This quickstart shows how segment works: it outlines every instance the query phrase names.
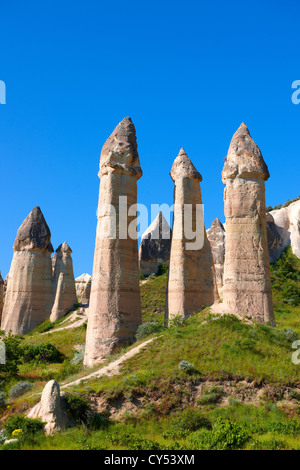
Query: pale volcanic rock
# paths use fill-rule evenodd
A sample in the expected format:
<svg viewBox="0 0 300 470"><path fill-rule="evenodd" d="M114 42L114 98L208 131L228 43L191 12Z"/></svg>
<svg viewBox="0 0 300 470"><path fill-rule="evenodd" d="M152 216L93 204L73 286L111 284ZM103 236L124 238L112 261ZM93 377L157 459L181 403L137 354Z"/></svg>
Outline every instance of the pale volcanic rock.
<svg viewBox="0 0 300 470"><path fill-rule="evenodd" d="M73 272L73 263L71 255L72 251L68 244L65 242L59 246L56 251L57 255L53 280L54 298L54 302L50 318L50 322L54 322L63 317L66 313L70 311L77 302L74 273Z"/></svg>
<svg viewBox="0 0 300 470"><path fill-rule="evenodd" d="M53 249L50 242L51 238L51 234L49 228L39 207L35 207L24 221L18 231L14 246L14 254L9 274L1 325L1 329L5 330L7 333L11 330L13 334L25 334L31 331L50 316L53 299L52 296L52 279L51 256Z"/></svg>
<svg viewBox="0 0 300 470"><path fill-rule="evenodd" d="M93 277L86 273L83 274L75 279L75 282L76 294L78 298L81 298L88 282L92 279L92 278Z"/></svg>
<svg viewBox="0 0 300 470"><path fill-rule="evenodd" d="M207 236L210 243L212 254L213 256L216 275L216 280L217 284L218 292L220 296L222 295L223 283L224 262L225 258L225 229L223 225L218 218L215 218L211 226L207 231Z"/></svg>
<svg viewBox="0 0 300 470"><path fill-rule="evenodd" d="M1 326L1 321L3 308L4 294L4 282L0 271L0 324Z"/></svg>
<svg viewBox="0 0 300 470"><path fill-rule="evenodd" d="M142 236L139 251L139 256L140 274L147 275L158 272L160 265L165 264L169 264L171 244L171 230L169 225L162 212L160 212L155 219Z"/></svg>
<svg viewBox="0 0 300 470"><path fill-rule="evenodd" d="M269 213L272 217L278 233L280 238L279 242L277 244L277 248L273 256L275 260L279 258L285 248L290 245L294 254L300 259L300 199L291 204L286 207L280 209L274 210Z"/></svg>
<svg viewBox="0 0 300 470"><path fill-rule="evenodd" d="M178 315L184 317L198 311L204 306L212 305L218 298L215 276L213 258L209 242L205 231L204 222L201 223L202 237L202 242L200 248L194 249L188 249L187 244L192 243L196 240L187 239L183 229L183 220L184 204L190 204L193 210L192 225L195 231L196 223L196 205L202 205L200 185L202 178L182 148L179 154L173 164L170 175L175 184L174 202L174 206L179 208L174 210L174 215L167 295L166 304L166 313L169 320Z"/></svg>
<svg viewBox="0 0 300 470"><path fill-rule="evenodd" d="M89 304L90 300L91 289L92 283L92 277L90 277L86 284L80 300L80 302L82 305L86 305Z"/></svg>
<svg viewBox="0 0 300 470"><path fill-rule="evenodd" d="M54 279L55 268L58 255L57 253L54 253L51 259L52 265L52 276Z"/></svg>
<svg viewBox="0 0 300 470"><path fill-rule="evenodd" d="M60 389L59 384L54 380L50 380L46 385L43 390L40 402L31 409L27 416L30 418L38 418L42 420L45 424L45 434L50 435L63 430L67 427L69 420L65 411L64 406L64 401L60 395Z"/></svg>
<svg viewBox="0 0 300 470"><path fill-rule="evenodd" d="M273 310L266 222L265 195L265 182L269 177L268 168L262 157L260 150L251 137L244 122L234 135L231 142L222 173L222 180L226 186L224 194L226 225L226 236L223 295L223 306L227 313L233 313L252 318L261 322L274 322L274 314Z"/></svg>
<svg viewBox="0 0 300 470"><path fill-rule="evenodd" d="M141 308L139 284L138 251L138 240L126 235L128 228L136 235L136 214L127 216L127 220L120 224L120 219L128 214L128 209L137 202L137 181L142 175L137 148L135 128L130 118L126 117L122 120L105 143L101 152L99 176L101 180L100 184L97 229L93 270L93 277L90 300L84 364L88 366L92 366L103 361L105 357L114 351L120 343L133 340L137 329L141 322ZM124 205L119 211L119 196Z"/></svg>

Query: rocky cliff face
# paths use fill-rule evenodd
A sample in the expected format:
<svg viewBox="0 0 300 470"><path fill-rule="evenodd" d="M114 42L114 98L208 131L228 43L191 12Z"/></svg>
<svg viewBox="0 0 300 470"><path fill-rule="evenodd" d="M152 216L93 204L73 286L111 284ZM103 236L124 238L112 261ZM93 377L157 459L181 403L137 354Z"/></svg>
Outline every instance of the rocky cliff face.
<svg viewBox="0 0 300 470"><path fill-rule="evenodd" d="M139 252L140 274L147 275L158 272L159 266L164 263L169 264L171 244L171 230L168 223L162 213L161 211L142 236Z"/></svg>
<svg viewBox="0 0 300 470"><path fill-rule="evenodd" d="M217 288L220 296L222 295L223 283L223 278L225 255L225 229L223 225L217 217L212 223L211 227L207 231L207 236L210 243L211 248L215 267Z"/></svg>

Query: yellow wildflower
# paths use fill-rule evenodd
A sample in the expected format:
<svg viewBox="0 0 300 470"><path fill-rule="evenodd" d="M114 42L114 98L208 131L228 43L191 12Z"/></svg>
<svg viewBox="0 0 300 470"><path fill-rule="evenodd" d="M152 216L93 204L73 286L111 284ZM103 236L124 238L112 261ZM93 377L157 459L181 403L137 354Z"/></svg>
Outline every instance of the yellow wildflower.
<svg viewBox="0 0 300 470"><path fill-rule="evenodd" d="M12 432L12 436L17 436L22 433L22 429L17 429Z"/></svg>

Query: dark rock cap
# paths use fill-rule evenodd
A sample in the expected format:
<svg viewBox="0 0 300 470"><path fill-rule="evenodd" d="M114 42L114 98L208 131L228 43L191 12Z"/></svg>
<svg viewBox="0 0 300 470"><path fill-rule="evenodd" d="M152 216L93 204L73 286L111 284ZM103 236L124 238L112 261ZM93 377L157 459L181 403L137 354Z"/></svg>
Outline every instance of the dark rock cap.
<svg viewBox="0 0 300 470"><path fill-rule="evenodd" d="M268 168L263 158L260 150L256 143L253 140L246 125L243 122L233 136L230 145L223 169L222 174L223 181L224 183L226 178L233 179L237 177L246 178L262 179L265 181L270 177Z"/></svg>
<svg viewBox="0 0 300 470"><path fill-rule="evenodd" d="M213 221L210 228L217 228L222 230L225 231L223 224L221 223L218 217L216 217Z"/></svg>
<svg viewBox="0 0 300 470"><path fill-rule="evenodd" d="M71 254L72 253L72 249L70 247L67 243L68 242L63 242L65 243L60 244L58 248L56 249L56 253L67 253Z"/></svg>
<svg viewBox="0 0 300 470"><path fill-rule="evenodd" d="M40 208L37 206L32 210L23 222L19 229L18 229L16 238L13 247L14 251L47 251L51 238L51 233Z"/></svg>
<svg viewBox="0 0 300 470"><path fill-rule="evenodd" d="M99 177L110 172L135 176L139 179L142 175L137 147L136 134L135 128L130 117L125 117L118 125L110 136L106 141L102 149L100 159L100 168Z"/></svg>
<svg viewBox="0 0 300 470"><path fill-rule="evenodd" d="M4 284L4 281L1 275L1 271L0 273L0 284Z"/></svg>
<svg viewBox="0 0 300 470"><path fill-rule="evenodd" d="M183 148L182 147L172 166L171 170L170 175L173 181L179 178L183 178L194 179L200 182L202 181L202 177L200 173L196 169Z"/></svg>

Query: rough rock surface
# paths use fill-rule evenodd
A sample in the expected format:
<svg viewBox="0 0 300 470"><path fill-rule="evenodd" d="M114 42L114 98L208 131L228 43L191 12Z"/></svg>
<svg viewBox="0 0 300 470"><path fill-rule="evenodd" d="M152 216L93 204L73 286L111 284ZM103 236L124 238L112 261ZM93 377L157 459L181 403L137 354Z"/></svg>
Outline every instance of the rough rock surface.
<svg viewBox="0 0 300 470"><path fill-rule="evenodd" d="M88 366L92 366L103 361L121 342L133 340L137 329L141 322L141 308L139 284L138 249L137 238L133 239L126 234L129 227L136 235L136 214L128 215L128 209L137 202L137 181L142 175L137 148L135 128L130 118L124 118L104 144L101 154L99 176L101 180L100 186L98 212L98 219L93 269L93 277L90 300L84 364ZM124 206L119 210L119 196ZM127 214L127 220L120 223L120 219Z"/></svg>
<svg viewBox="0 0 300 470"><path fill-rule="evenodd" d="M272 260L274 261L279 258L285 248L290 244L294 254L300 259L300 200L298 200L286 207L272 211L268 215L272 217L277 230L277 237L272 237L274 245L272 253Z"/></svg>
<svg viewBox="0 0 300 470"><path fill-rule="evenodd" d="M1 322L3 307L4 291L4 282L0 271L0 324L1 326Z"/></svg>
<svg viewBox="0 0 300 470"><path fill-rule="evenodd" d="M77 300L74 275L73 270L73 264L71 255L72 251L68 244L65 242L59 246L56 251L57 255L53 280L54 298L54 302L50 318L50 321L54 322L61 318L77 304Z"/></svg>
<svg viewBox="0 0 300 470"><path fill-rule="evenodd" d="M222 173L222 179L226 187L224 193L226 224L226 239L224 273L223 302L224 309L229 313L236 313L263 322L274 322L274 314L273 310L266 222L265 195L265 182L269 177L268 168L262 157L260 150L251 137L244 122L234 135L231 142Z"/></svg>
<svg viewBox="0 0 300 470"><path fill-rule="evenodd" d="M54 380L50 380L46 385L43 390L40 402L32 408L28 414L28 418L39 418L46 423L45 428L45 432L47 435L51 435L55 433L64 429L67 425L69 420L65 411L64 406L64 401L60 395L60 389L59 384Z"/></svg>
<svg viewBox="0 0 300 470"><path fill-rule="evenodd" d="M78 298L81 298L88 282L91 280L92 280L92 276L86 273L83 274L75 279L76 294Z"/></svg>
<svg viewBox="0 0 300 470"><path fill-rule="evenodd" d="M223 282L224 263L225 257L225 229L223 225L218 218L215 218L211 226L207 231L207 236L210 243L212 254L213 256L216 275L216 281L219 295L222 296Z"/></svg>
<svg viewBox="0 0 300 470"><path fill-rule="evenodd" d="M31 331L50 316L53 301L52 292L52 278L51 255L53 249L50 242L51 238L51 234L49 228L39 207L35 207L24 221L18 231L14 246L14 253L8 279L5 301L2 317L1 328L7 332L11 330L13 334L25 334Z"/></svg>
<svg viewBox="0 0 300 470"><path fill-rule="evenodd" d="M217 292L213 259L209 243L203 222L201 225L203 243L199 249L191 249L186 245L194 242L195 240L187 239L186 234L183 229L185 215L184 204L191 204L193 211L193 222L192 226L194 231L196 226L196 205L202 205L200 185L202 178L182 148L173 164L170 175L175 184L174 203L175 208L174 215L169 272L166 307L166 314L169 320L178 315L185 317L194 312L198 311L204 306L212 305L218 298Z"/></svg>
<svg viewBox="0 0 300 470"><path fill-rule="evenodd" d="M171 244L171 230L167 221L160 211L158 215L142 236L139 251L140 274L147 275L158 272L159 266L164 263L169 265Z"/></svg>
<svg viewBox="0 0 300 470"><path fill-rule="evenodd" d="M80 302L82 305L86 305L89 304L90 300L90 296L92 283L92 277L90 277L90 278L86 284L83 292L82 295Z"/></svg>

